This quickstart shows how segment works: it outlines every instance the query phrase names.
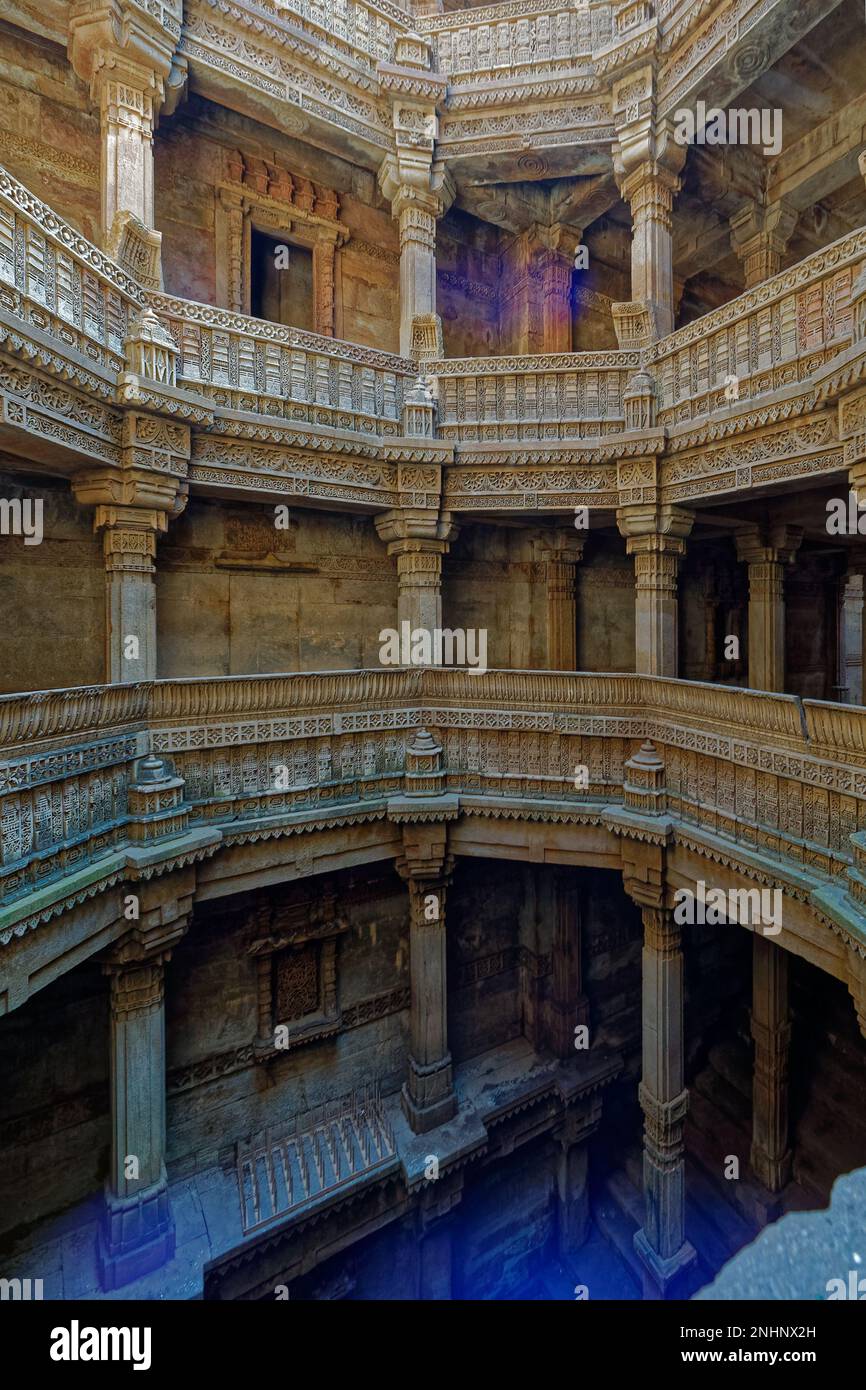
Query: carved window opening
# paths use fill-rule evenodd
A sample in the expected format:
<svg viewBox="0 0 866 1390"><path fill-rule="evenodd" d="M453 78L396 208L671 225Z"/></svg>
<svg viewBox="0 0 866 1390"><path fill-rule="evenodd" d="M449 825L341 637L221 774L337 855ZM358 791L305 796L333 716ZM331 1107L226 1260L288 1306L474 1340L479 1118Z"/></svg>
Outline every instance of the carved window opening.
<svg viewBox="0 0 866 1390"><path fill-rule="evenodd" d="M256 317L315 332L313 272L313 253L311 249L259 230L253 225L251 231L250 262L251 288L251 313Z"/></svg>
<svg viewBox="0 0 866 1390"><path fill-rule="evenodd" d="M339 1005L337 977L337 949L339 936L348 929L348 923L336 914L333 893L327 889L315 898L287 903L264 900L253 913L249 954L255 959L258 987L258 1029L253 1050L260 1061L280 1055L282 1051L322 1038L333 1036L341 1027L342 1017Z"/></svg>
<svg viewBox="0 0 866 1390"><path fill-rule="evenodd" d="M320 949L318 943L310 942L301 946L276 953L273 959L274 1015L278 1025L296 1021L319 1011L321 1002L320 973Z"/></svg>
<svg viewBox="0 0 866 1390"><path fill-rule="evenodd" d="M218 190L216 231L219 301L232 311L251 314L326 336L334 336L338 248L348 240L349 230L339 221L339 201L336 192L306 178L236 151L227 157L225 181ZM276 246L288 247L289 269L277 269Z"/></svg>

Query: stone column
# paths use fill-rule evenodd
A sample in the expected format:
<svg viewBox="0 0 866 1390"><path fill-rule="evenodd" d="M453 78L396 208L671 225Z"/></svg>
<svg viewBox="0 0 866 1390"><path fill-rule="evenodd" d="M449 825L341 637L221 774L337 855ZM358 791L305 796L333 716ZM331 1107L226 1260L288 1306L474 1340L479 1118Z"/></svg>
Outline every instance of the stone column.
<svg viewBox="0 0 866 1390"><path fill-rule="evenodd" d="M616 515L620 531L627 539L627 553L635 558L635 669L638 673L674 677L678 674L678 613L677 580L680 560L685 553L685 538L691 531L694 516L676 507L621 507Z"/></svg>
<svg viewBox="0 0 866 1390"><path fill-rule="evenodd" d="M396 862L397 870L407 883L410 900L410 976L411 998L409 1075L402 1092L403 1109L414 1132L423 1133L445 1122L456 1113L457 1101L453 1086L451 1057L447 1045L447 1008L445 912L446 896L454 861L445 854L444 833L430 849L429 857L408 856ZM433 831L445 830L437 825Z"/></svg>
<svg viewBox="0 0 866 1390"><path fill-rule="evenodd" d="M552 977L550 1011L550 1038L552 1050L559 1058L568 1059L574 1055L575 1028L589 1023L588 1001L582 987L582 951L580 909L577 885L568 870L553 870L554 918L552 953Z"/></svg>
<svg viewBox="0 0 866 1390"><path fill-rule="evenodd" d="M390 512L374 518L378 536L387 543L388 554L396 559L398 587L398 629L402 635L404 624L409 624L409 633L419 630L432 634L443 626L441 589L443 557L447 554L458 530L447 515L439 519L432 516L415 522L410 518L395 512Z"/></svg>
<svg viewBox="0 0 866 1390"><path fill-rule="evenodd" d="M680 1273L695 1259L695 1252L685 1238L685 1190L683 1148L683 1125L688 1106L688 1094L684 1087L683 1056L683 962L680 930L669 908L642 907L644 930L642 965L642 1009L643 1073L639 1092L644 1118L644 1175L645 1219L643 1228L635 1234L635 1245L650 1274L652 1282L664 1296Z"/></svg>
<svg viewBox="0 0 866 1390"><path fill-rule="evenodd" d="M120 949L104 968L111 981L111 1098L112 1136L109 1178L106 1185L106 1222L100 1234L99 1255L104 1288L112 1290L162 1265L174 1255L174 1226L169 1204L164 1158L165 1139L164 964L171 952L137 956Z"/></svg>
<svg viewBox="0 0 866 1390"><path fill-rule="evenodd" d="M73 478L73 489L78 503L94 506L94 531L102 531L106 587L105 632L105 679L108 684L156 679L157 673L155 562L157 536L166 532L169 519L182 511L187 499L186 487L169 476L150 479L147 475L84 473Z"/></svg>
<svg viewBox="0 0 866 1390"><path fill-rule="evenodd" d="M185 80L186 60L173 57L178 34L163 20L171 16L156 6L153 13L126 0L115 0L111 6L78 4L71 7L68 47L72 65L78 77L90 86L91 100L100 113L101 155L101 206L103 238L108 239L118 215L131 216L147 229L154 229L153 132L155 118L168 94L167 110L175 109Z"/></svg>
<svg viewBox="0 0 866 1390"><path fill-rule="evenodd" d="M767 207L762 207L754 202L749 203L730 220L731 242L734 252L743 264L745 290L751 289L779 272L781 268L781 261L798 219L798 213L783 202L779 201Z"/></svg>
<svg viewBox="0 0 866 1390"><path fill-rule="evenodd" d="M753 999L751 1017L751 1031L755 1044L753 1083L753 1132L750 1162L754 1171L769 1192L778 1193L790 1179L792 1157L789 1145L788 1092L788 1059L790 1036L788 997L788 961L787 952L756 931L753 937Z"/></svg>
<svg viewBox="0 0 866 1390"><path fill-rule="evenodd" d="M779 525L764 531L754 525L736 535L737 557L748 564L749 582L748 637L749 657L749 685L752 689L783 693L785 682L785 633L784 566L793 560L802 537L801 528Z"/></svg>
<svg viewBox="0 0 866 1390"><path fill-rule="evenodd" d="M845 703L861 704L862 654L862 617L863 601L862 580L859 575L848 572L839 579L836 606L837 632L837 677L833 698Z"/></svg>
<svg viewBox="0 0 866 1390"><path fill-rule="evenodd" d="M557 535L543 541L540 546L545 558L547 589L547 668L559 671L573 671L577 669L577 634L576 567L582 558L584 541Z"/></svg>
<svg viewBox="0 0 866 1390"><path fill-rule="evenodd" d="M103 231L107 236L118 212L130 212L148 228L154 228L153 157L153 132L155 116L163 97L163 83L156 73L109 54L101 54L102 62L95 72L92 83L92 96L99 107L101 130L101 202Z"/></svg>
<svg viewBox="0 0 866 1390"><path fill-rule="evenodd" d="M646 160L620 178L619 186L623 198L630 206L633 225L631 259L631 301L643 303L650 311L656 338L672 333L674 325L674 293L672 243L672 215L673 199L680 187L678 175L655 160Z"/></svg>

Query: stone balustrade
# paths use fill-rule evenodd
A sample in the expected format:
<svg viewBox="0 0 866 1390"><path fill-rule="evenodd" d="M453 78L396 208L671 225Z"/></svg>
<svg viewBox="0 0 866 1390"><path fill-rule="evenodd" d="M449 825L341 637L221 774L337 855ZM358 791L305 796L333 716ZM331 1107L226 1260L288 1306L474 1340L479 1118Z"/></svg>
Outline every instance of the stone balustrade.
<svg viewBox="0 0 866 1390"><path fill-rule="evenodd" d="M774 392L800 394L832 359L851 344L854 324L851 299L853 283L866 257L866 230L859 229L677 331L647 349L644 360L657 385L659 423L670 427L720 412L734 413L752 400Z"/></svg>
<svg viewBox="0 0 866 1390"><path fill-rule="evenodd" d="M406 669L165 681L1 697L0 711L0 942L51 916L65 896L98 891L129 874L130 854L146 853L150 869L183 853L186 834L226 845L383 816L395 797L435 816L440 799L489 816L599 827L629 801L627 763L643 740L651 739L663 764L668 816L674 837L685 843L706 834L713 853L759 881L782 880L795 899L821 892L843 898L858 873L858 832L866 828L866 710L783 696L642 676ZM432 790L414 790L406 751L420 728L431 730L442 752ZM142 799L151 788L146 834L141 833ZM140 775L145 754L163 764L147 774Z"/></svg>
<svg viewBox="0 0 866 1390"><path fill-rule="evenodd" d="M639 352L591 352L534 356L446 359L425 364L425 369L438 385L438 425L444 439L461 442L535 439L582 439L622 432L625 428L624 393L629 380L640 365Z"/></svg>
<svg viewBox="0 0 866 1390"><path fill-rule="evenodd" d="M145 289L133 272L89 243L0 168L0 325L7 357L25 361L0 375L4 420L26 455L33 439L62 473L87 463L122 467L136 435L123 411L139 409L191 423L193 464L211 468L219 436L233 436L306 451L336 447L345 460L320 495L339 502L339 471L387 454L388 463L428 463L443 467L441 494L455 512L504 507L610 507L635 501L634 469L657 469L664 500L679 505L711 492L746 491L755 483L840 469L837 399L857 380L866 346L862 318L866 229L855 231L646 349L424 361L420 366L400 356ZM386 506L404 505L396 481L362 498ZM269 487L261 459L243 466L261 489ZM425 482L425 501L407 504L429 506L438 486ZM857 433L857 411L845 414L845 431ZM418 370L433 390L418 395ZM536 472L555 462L556 476Z"/></svg>
<svg viewBox="0 0 866 1390"><path fill-rule="evenodd" d="M113 396L117 376L125 369L124 342L131 320L144 303L144 292L134 278L69 225L0 166L0 328L7 348L32 358L70 378L76 378L94 395ZM23 329L29 334L32 350L21 342L18 332Z"/></svg>
<svg viewBox="0 0 866 1390"><path fill-rule="evenodd" d="M540 68L546 73L579 72L590 74L593 51L609 40L612 30L613 5L571 6L540 1L530 7L499 5L435 15L418 21L418 30L432 41L436 67L449 75L449 82L456 87L520 76L530 67L536 79Z"/></svg>
<svg viewBox="0 0 866 1390"><path fill-rule="evenodd" d="M222 410L253 413L370 434L393 436L402 434L401 417L406 391L415 384L417 373L411 362L397 356L213 307L160 294L151 296L151 302L178 349L178 384L204 397Z"/></svg>

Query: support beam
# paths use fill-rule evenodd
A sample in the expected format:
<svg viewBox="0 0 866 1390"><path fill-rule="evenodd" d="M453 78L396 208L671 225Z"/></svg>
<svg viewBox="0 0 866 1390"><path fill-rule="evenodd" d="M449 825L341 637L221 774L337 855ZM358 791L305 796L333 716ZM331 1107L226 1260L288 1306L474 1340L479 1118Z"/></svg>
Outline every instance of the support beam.
<svg viewBox="0 0 866 1390"><path fill-rule="evenodd" d="M403 633L403 623L408 623L410 632L423 631L432 635L443 627L442 614L442 562L459 530L447 514L415 521L402 513L390 512L374 518L377 533L387 545L388 554L396 560L398 591L398 631Z"/></svg>

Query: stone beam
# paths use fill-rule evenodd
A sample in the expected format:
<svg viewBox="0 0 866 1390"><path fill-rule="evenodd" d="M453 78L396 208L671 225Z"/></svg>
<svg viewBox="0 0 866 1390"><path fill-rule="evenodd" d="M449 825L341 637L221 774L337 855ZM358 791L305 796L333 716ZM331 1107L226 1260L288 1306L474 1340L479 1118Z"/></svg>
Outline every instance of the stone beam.
<svg viewBox="0 0 866 1390"><path fill-rule="evenodd" d="M773 164L768 182L767 197L770 202L784 198L791 206L802 212L858 176L858 158L866 143L866 94L861 94L789 146L784 148Z"/></svg>

